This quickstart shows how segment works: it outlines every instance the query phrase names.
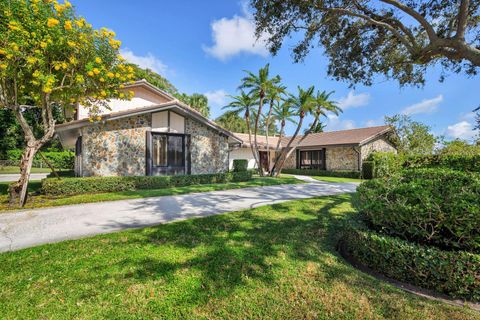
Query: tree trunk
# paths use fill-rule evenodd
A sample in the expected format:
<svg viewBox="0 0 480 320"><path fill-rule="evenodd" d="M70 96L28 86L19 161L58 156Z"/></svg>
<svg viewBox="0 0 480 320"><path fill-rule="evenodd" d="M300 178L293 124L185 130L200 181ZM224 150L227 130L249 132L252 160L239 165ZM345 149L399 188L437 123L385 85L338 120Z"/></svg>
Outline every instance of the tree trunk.
<svg viewBox="0 0 480 320"><path fill-rule="evenodd" d="M249 138L249 142L253 157L254 157L255 162L257 165L257 167L260 166L259 160L255 151L254 146L252 142L251 132L250 121L249 112L247 111L245 115L245 116L247 127Z"/></svg>
<svg viewBox="0 0 480 320"><path fill-rule="evenodd" d="M36 146L27 146L24 151L21 161L20 166L20 177L18 181L9 186L9 190L10 196L9 203L11 207L17 205L21 207L25 205L27 199L27 195L28 183L35 155L39 148Z"/></svg>
<svg viewBox="0 0 480 320"><path fill-rule="evenodd" d="M275 176L275 178L279 176L285 162L287 158L287 154L288 154L292 153L288 151L288 148L290 148L292 143L298 135L299 132L303 123L304 116L301 116L295 132L285 148L283 148L281 153L278 159L278 166L276 162L275 167L276 171Z"/></svg>
<svg viewBox="0 0 480 320"><path fill-rule="evenodd" d="M257 134L259 121L261 114L262 110L263 102L264 97L262 93L260 93L259 107L258 110L255 120L254 135L255 151L259 159L259 152L257 138ZM259 160L257 164L258 166L258 171L260 176L264 176L263 174L263 170L261 166L260 161Z"/></svg>
<svg viewBox="0 0 480 320"><path fill-rule="evenodd" d="M274 173L276 166L276 165L281 154L280 149L281 140L283 136L285 128L286 122L283 120L281 123L280 133L279 136L276 147L275 152L275 159L270 169L270 176L274 177Z"/></svg>
<svg viewBox="0 0 480 320"><path fill-rule="evenodd" d="M269 172L266 174L270 175L270 158L269 141L269 122L273 108L273 102L271 99L270 103L269 110L265 123L266 121L266 140L267 158L268 170Z"/></svg>

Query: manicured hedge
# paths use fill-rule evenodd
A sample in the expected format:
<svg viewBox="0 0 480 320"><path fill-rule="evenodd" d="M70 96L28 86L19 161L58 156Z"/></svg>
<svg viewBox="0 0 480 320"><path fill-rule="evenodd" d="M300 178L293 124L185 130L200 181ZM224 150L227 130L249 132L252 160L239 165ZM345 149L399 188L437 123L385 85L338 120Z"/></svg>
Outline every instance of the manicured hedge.
<svg viewBox="0 0 480 320"><path fill-rule="evenodd" d="M75 177L75 172L72 170L66 170L62 171L56 171L59 177ZM54 172L50 172L47 176L47 178L56 178L56 176L52 173Z"/></svg>
<svg viewBox="0 0 480 320"><path fill-rule="evenodd" d="M252 172L231 172L226 173L195 175L169 176L138 176L116 177L95 177L73 178L65 178L61 179L49 178L42 180L42 192L47 195L51 196L70 195L90 193L125 191L140 189L157 189L192 185L247 181L252 178Z"/></svg>
<svg viewBox="0 0 480 320"><path fill-rule="evenodd" d="M75 157L73 152L67 151L61 151L59 152L42 152L43 155L52 166L57 169L74 169L74 161ZM23 151L23 150L14 149L16 150L7 150L7 160L14 161L20 161ZM43 167L47 167L47 164L43 160L41 156L37 153L34 160L34 167L39 167L40 165Z"/></svg>
<svg viewBox="0 0 480 320"><path fill-rule="evenodd" d="M234 159L233 162L233 172L244 172L248 170L248 160L244 159Z"/></svg>
<svg viewBox="0 0 480 320"><path fill-rule="evenodd" d="M444 251L435 247L423 246L397 238L369 231L352 228L349 228L342 238L342 246L348 255L360 263L388 277L424 288L434 290L458 298L462 298L474 301L480 301L480 255L461 251Z"/></svg>
<svg viewBox="0 0 480 320"><path fill-rule="evenodd" d="M369 176L371 171L372 178L384 177L398 172L403 169L416 168L447 168L455 170L473 172L480 172L480 155L411 155L407 156L394 154L389 152L372 152L364 163L368 161L366 170L370 172L363 171L364 178L365 177Z"/></svg>
<svg viewBox="0 0 480 320"><path fill-rule="evenodd" d="M321 176L338 177L353 178L357 178L357 179L361 177L361 172L359 171L329 171L325 170L307 169L284 169L283 168L282 173L289 174L305 175L312 176Z"/></svg>
<svg viewBox="0 0 480 320"><path fill-rule="evenodd" d="M405 170L398 175L367 181L358 187L359 200L356 204L358 209L364 216L370 227L376 230L408 240L424 244L434 245L448 250L467 250L473 252L480 253L480 174L438 168L434 169L413 169Z"/></svg>

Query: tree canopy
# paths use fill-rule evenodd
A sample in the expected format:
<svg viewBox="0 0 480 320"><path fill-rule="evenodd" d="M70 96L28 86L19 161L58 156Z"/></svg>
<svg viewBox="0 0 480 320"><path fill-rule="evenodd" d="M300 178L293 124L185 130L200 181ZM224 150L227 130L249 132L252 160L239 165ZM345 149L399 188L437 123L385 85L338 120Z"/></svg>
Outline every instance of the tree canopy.
<svg viewBox="0 0 480 320"><path fill-rule="evenodd" d="M422 123L412 120L408 115L395 115L390 117L386 116L385 119L385 124L392 126L395 130L396 135L392 135L391 139L396 146L399 153L406 154L432 154L438 140L430 131L430 127Z"/></svg>
<svg viewBox="0 0 480 320"><path fill-rule="evenodd" d="M293 57L296 62L303 60L313 47L322 47L329 60L328 75L337 80L371 85L376 74L382 74L387 78L396 79L402 85L424 85L426 68L439 63L443 68L442 80L445 74L452 72L477 75L480 65L480 0L435 0L431 1L395 0L251 0L251 4L254 9L257 36L266 37L267 45L272 54L276 54L282 46L285 38L301 35L301 39L293 48Z"/></svg>

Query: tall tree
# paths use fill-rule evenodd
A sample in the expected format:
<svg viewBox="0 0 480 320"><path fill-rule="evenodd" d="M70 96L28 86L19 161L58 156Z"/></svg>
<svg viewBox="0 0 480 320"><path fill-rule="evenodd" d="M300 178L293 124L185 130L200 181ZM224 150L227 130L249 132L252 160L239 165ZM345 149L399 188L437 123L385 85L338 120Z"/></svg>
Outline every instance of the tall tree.
<svg viewBox="0 0 480 320"><path fill-rule="evenodd" d="M228 109L232 112L238 115L243 112L249 138L249 142L253 157L254 157L257 167L260 167L259 156L256 147L252 142L251 119L250 117L255 107L258 103L257 99L252 95L248 94L241 90L240 95L234 96L229 96L233 100L226 106L222 109ZM254 117L257 118L257 116Z"/></svg>
<svg viewBox="0 0 480 320"><path fill-rule="evenodd" d="M59 4L55 1L40 1L12 0L0 2L0 10L2 17L0 24L0 107L11 110L22 129L26 144L20 165L21 178L10 187L10 204L24 205L26 198L28 181L34 157L38 150L53 138L55 125L54 110L55 106L69 106L77 103L88 108L94 113L106 98L127 98L131 93L126 94L120 91L121 84L130 80L134 77L132 68L125 65L119 58L119 41L114 38L115 34L107 29L95 30L82 18L77 17L70 3ZM39 111L42 130L41 134L37 135L24 116L29 109L35 109Z"/></svg>
<svg viewBox="0 0 480 320"><path fill-rule="evenodd" d="M480 155L480 145L475 144L471 144L463 140L456 139L456 140L445 142L443 147L439 150L439 154L444 155L464 155L469 156L476 155Z"/></svg>
<svg viewBox="0 0 480 320"><path fill-rule="evenodd" d="M197 93L193 93L193 94L189 96L188 102L190 102L188 104L196 110L200 112L203 116L208 117L210 116L210 109L208 103L208 99L205 95Z"/></svg>
<svg viewBox="0 0 480 320"><path fill-rule="evenodd" d="M276 146L275 150L275 154L278 155L280 154L280 148L282 139L285 135L285 128L288 121L293 124L297 124L297 121L293 118L295 117L295 113L292 106L292 99L285 99L276 105L275 105L272 116L273 121L277 121L280 122L280 128L279 135ZM271 164L270 171L271 173L273 170L274 164ZM279 161L277 157L275 162Z"/></svg>
<svg viewBox="0 0 480 320"><path fill-rule="evenodd" d="M255 10L256 36L266 36L268 46L272 54L276 54L282 46L284 39L294 35L304 37L293 49L293 55L296 62L303 60L313 46L321 46L329 59L328 74L337 80L371 85L376 74L382 74L388 78L396 79L401 84L424 85L427 67L440 63L445 72L465 73L469 75L477 75L480 65L480 0L437 0L433 1L389 0L251 0L251 5Z"/></svg>
<svg viewBox="0 0 480 320"><path fill-rule="evenodd" d="M258 107L257 112L255 117L254 132L254 139L255 149L251 151L257 152L256 157L259 158L257 136L260 118L262 117L263 106L268 93L274 86L278 86L281 80L278 75L270 79L269 70L269 64L259 70L258 74L255 74L249 71L244 71L248 74L241 81L242 83L238 89L250 89L249 95L253 96L258 99ZM260 175L263 176L263 169L259 164L258 169Z"/></svg>
<svg viewBox="0 0 480 320"><path fill-rule="evenodd" d="M153 85L166 92L173 95L179 94L177 88L168 80L162 76L153 71L149 69L143 69L138 66L134 64L128 64L134 68L134 73L136 81L137 80L145 79L146 80Z"/></svg>
<svg viewBox="0 0 480 320"><path fill-rule="evenodd" d="M237 112L231 111L227 111L217 118L216 117L215 122L224 128L230 131L239 133L243 133L247 134L248 133L248 129L245 120L236 113Z"/></svg>
<svg viewBox="0 0 480 320"><path fill-rule="evenodd" d="M266 94L266 99L268 100L269 108L268 112L266 116L263 121L264 132L266 139L267 161L270 167L270 152L269 139L269 135L272 129L275 134L277 130L275 123L271 121L270 122L274 106L274 105L279 103L283 98L286 93L286 87L280 83L281 79L278 75L278 79L274 79L271 84Z"/></svg>
<svg viewBox="0 0 480 320"><path fill-rule="evenodd" d="M323 122L319 121L315 127L311 129L311 133L319 133L324 132L324 130L326 126ZM309 129L307 127L304 131L305 134Z"/></svg>
<svg viewBox="0 0 480 320"><path fill-rule="evenodd" d="M391 138L396 146L399 153L406 154L432 154L438 139L430 131L430 127L422 123L412 120L408 115L395 115L391 117L385 116L385 124L392 126L395 130L395 134Z"/></svg>

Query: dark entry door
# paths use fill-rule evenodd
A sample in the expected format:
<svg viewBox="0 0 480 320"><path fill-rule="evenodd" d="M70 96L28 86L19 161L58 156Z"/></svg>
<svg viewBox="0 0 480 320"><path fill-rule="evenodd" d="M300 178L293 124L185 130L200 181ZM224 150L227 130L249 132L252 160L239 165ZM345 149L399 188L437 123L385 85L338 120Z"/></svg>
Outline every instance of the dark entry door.
<svg viewBox="0 0 480 320"><path fill-rule="evenodd" d="M189 153L188 151L189 145L188 140L188 136L183 134L161 133L151 133L151 142L149 167L151 168L150 175L179 175L188 174L188 165L189 165L187 157Z"/></svg>
<svg viewBox="0 0 480 320"><path fill-rule="evenodd" d="M267 171L269 170L268 157L267 152L265 151L261 151L259 152L260 158L260 163L263 170Z"/></svg>

